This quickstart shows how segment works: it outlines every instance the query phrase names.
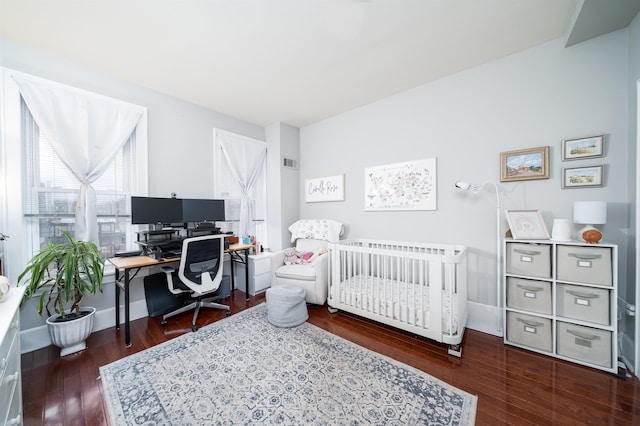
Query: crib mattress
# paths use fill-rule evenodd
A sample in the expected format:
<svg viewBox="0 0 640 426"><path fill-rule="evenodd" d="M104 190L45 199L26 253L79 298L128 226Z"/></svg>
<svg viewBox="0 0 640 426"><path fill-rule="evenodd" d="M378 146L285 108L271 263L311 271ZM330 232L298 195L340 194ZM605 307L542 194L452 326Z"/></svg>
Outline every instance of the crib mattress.
<svg viewBox="0 0 640 426"><path fill-rule="evenodd" d="M342 282L336 287L332 288L332 295L341 303L386 317L422 328L429 329L431 324L429 288L424 285L380 278L366 275L356 275ZM458 332L457 294L442 290L441 304L442 322L442 333L454 335Z"/></svg>

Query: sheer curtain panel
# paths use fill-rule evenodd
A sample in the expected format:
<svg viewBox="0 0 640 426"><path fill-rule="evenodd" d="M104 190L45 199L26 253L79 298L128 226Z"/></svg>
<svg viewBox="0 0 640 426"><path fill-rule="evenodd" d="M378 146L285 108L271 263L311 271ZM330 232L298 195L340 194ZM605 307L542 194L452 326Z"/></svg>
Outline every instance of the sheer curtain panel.
<svg viewBox="0 0 640 426"><path fill-rule="evenodd" d="M80 240L98 242L98 232L95 191L91 184L100 177L116 154L130 137L143 113L142 109L101 96L67 87L17 76L12 76L21 94L39 128L43 131L56 153L79 181L80 187L76 209L75 237Z"/></svg>
<svg viewBox="0 0 640 426"><path fill-rule="evenodd" d="M250 231L250 225L253 218L249 202L251 189L259 176L266 158L266 144L262 142L218 130L215 134L218 141L233 175L241 191L242 195L240 206L240 221L239 232L241 236L249 235Z"/></svg>

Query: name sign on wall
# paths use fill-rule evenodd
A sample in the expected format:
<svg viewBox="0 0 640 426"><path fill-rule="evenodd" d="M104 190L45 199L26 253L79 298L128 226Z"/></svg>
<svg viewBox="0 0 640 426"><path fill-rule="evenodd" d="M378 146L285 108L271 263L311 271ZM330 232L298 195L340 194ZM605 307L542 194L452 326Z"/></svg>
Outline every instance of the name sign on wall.
<svg viewBox="0 0 640 426"><path fill-rule="evenodd" d="M344 174L339 175L305 180L305 202L316 202L339 201L344 201Z"/></svg>

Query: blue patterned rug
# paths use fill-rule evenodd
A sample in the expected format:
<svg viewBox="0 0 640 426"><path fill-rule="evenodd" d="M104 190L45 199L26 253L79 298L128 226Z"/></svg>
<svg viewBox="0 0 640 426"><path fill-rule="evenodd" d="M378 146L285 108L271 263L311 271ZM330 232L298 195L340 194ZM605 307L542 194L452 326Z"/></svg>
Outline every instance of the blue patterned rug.
<svg viewBox="0 0 640 426"><path fill-rule="evenodd" d="M198 332L186 334L100 368L102 382L112 425L224 425L256 423L286 425L317 424L323 425L348 424L352 425L373 424L414 425L418 424L465 425L474 424L477 397L455 388L414 368L373 352L307 323L291 329L276 328L267 321L266 305L262 304L202 328Z"/></svg>

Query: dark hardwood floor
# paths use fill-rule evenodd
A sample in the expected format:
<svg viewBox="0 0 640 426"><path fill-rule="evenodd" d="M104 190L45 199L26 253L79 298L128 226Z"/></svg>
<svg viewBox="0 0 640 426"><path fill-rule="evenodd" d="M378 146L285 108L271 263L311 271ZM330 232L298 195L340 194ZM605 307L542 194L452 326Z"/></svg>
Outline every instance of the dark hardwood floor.
<svg viewBox="0 0 640 426"><path fill-rule="evenodd" d="M504 345L501 338L470 330L465 333L462 358L447 356L446 346L345 313L329 314L326 307L309 306L309 322L363 346L410 365L463 390L478 396L477 424L552 425L588 424L601 425L640 425L640 381L636 378L624 380L607 373ZM160 326L160 318L144 318L132 322L132 347L124 347L124 331L111 328L93 333L87 342L88 349L60 359L58 348L48 347L22 355L24 425L107 425L108 421L99 375L99 367L190 331L191 313L169 321L166 327ZM237 291L223 303L230 305L235 313L263 302L264 295L253 297L248 301L244 301L244 294ZM225 318L224 311L205 310L200 313L200 326Z"/></svg>

